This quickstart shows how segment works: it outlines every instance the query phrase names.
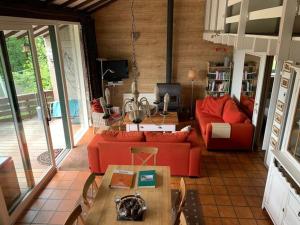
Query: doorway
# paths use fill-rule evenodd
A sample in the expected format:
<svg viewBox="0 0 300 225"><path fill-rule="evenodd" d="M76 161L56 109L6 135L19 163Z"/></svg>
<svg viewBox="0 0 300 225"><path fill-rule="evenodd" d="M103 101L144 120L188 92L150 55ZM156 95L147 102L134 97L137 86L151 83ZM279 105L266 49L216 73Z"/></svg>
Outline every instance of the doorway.
<svg viewBox="0 0 300 225"><path fill-rule="evenodd" d="M253 149L262 150L263 141L265 132L267 115L268 111L272 88L273 80L272 72L274 69L274 56L268 56L265 54L260 53L246 52L245 57L240 89L240 99L239 103L241 108L248 116L251 120L255 128L253 139Z"/></svg>

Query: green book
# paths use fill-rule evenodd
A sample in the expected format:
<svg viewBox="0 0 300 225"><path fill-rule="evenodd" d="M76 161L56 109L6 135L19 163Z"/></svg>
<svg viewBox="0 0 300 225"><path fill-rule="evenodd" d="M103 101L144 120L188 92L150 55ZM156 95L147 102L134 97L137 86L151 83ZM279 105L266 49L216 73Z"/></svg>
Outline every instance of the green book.
<svg viewBox="0 0 300 225"><path fill-rule="evenodd" d="M141 188L155 188L156 186L156 171L154 170L148 170L146 171L139 171L138 182L138 187Z"/></svg>

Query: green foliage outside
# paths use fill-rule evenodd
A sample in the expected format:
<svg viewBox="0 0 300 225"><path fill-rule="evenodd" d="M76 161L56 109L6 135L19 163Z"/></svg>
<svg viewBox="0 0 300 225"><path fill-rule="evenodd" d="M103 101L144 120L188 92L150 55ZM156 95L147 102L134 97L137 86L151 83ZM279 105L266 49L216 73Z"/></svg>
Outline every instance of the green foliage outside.
<svg viewBox="0 0 300 225"><path fill-rule="evenodd" d="M36 81L35 77L34 70L30 48L28 48L29 51L24 50L24 46L29 46L28 38L23 37L23 38L18 39L14 37L7 38L7 45L9 56L10 61L16 87L20 95L21 94L32 93L36 93L37 91ZM35 41L38 57L38 61L40 69L42 82L44 90L51 90L52 88L49 69L48 64L44 39L41 37L36 37Z"/></svg>

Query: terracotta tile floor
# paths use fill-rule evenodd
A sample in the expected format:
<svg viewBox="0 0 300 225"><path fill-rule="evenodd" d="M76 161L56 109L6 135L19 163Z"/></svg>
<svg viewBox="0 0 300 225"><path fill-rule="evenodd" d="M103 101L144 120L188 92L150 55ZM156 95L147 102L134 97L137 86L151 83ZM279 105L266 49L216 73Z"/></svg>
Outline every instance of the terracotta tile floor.
<svg viewBox="0 0 300 225"><path fill-rule="evenodd" d="M267 173L263 163L263 153L259 152L209 152L204 150L202 154L201 178L196 179L190 178L185 178L188 189L197 189L199 194L199 201L202 214L202 220L199 224L208 225L269 225L273 224L270 219L265 210L261 209L262 200ZM179 178L172 177L172 188L176 188L179 183Z"/></svg>
<svg viewBox="0 0 300 225"><path fill-rule="evenodd" d="M258 152L211 152L203 151L202 157L201 178L185 178L188 189L197 189L199 194L199 201L202 214L202 221L199 221L201 225L271 225L272 223L266 212L261 210L262 200L267 173L263 163L263 154ZM18 225L43 224L48 224L59 225L63 224L68 215L79 199L83 185L89 173L88 171L59 171L45 189L39 196L19 221ZM171 182L172 188L178 188L180 177L172 177Z"/></svg>

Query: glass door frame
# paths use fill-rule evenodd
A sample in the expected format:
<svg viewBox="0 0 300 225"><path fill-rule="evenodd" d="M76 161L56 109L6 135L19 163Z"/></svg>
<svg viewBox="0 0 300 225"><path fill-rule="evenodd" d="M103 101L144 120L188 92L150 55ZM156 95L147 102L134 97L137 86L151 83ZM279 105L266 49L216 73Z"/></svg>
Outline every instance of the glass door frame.
<svg viewBox="0 0 300 225"><path fill-rule="evenodd" d="M35 43L33 30L32 26L24 24L20 25L12 25L10 24L6 25L0 24L0 48L1 50L0 55L3 65L4 77L8 94L8 98L11 104L13 119L18 140L25 171L27 182L30 188L24 198L20 200L19 204L11 214L9 214L8 210L4 204L0 206L0 217L3 217L5 221L0 221L1 222L9 224L13 223L23 211L28 203L32 200L34 196L48 181L56 172L56 164L53 151L52 142L46 109L46 103L42 85L39 63L38 62L37 52ZM28 38L29 40L33 66L37 87L38 98L41 105L41 114L47 142L48 150L49 151L52 164L47 171L42 179L36 185L34 181L33 172L31 166L28 149L26 141L24 129L20 112L11 69L10 68L10 63L3 30L26 30L28 33ZM0 198L4 196L0 196Z"/></svg>
<svg viewBox="0 0 300 225"><path fill-rule="evenodd" d="M81 31L81 26L79 22L62 21L39 19L0 16L0 31L5 30L27 30L29 35L30 43L33 44L32 51L32 55L34 63L35 74L39 76L37 80L39 84L38 90L41 94L42 87L35 43L34 38L33 25L40 25L49 26L49 32L52 26L52 36L55 42L55 46L51 45L53 52L56 50L57 53L56 58L53 54L53 58L56 63L55 68L58 67L57 76L62 77L62 83L60 87L63 91L65 100L63 105L66 109L66 114L68 126L70 143L70 148L74 148L74 140L69 111L65 76L64 75L64 65L61 42L59 34L59 24L73 25L77 25L78 35L78 40L76 39L79 48L78 50L82 53L80 58L82 65L82 70L81 70L83 82L83 89L82 91L86 93L87 83L86 63L84 59L84 49L82 44ZM55 174L57 170L57 163L54 157L52 142L50 141L52 166L47 173L25 197L15 210L9 215L5 206L0 205L0 225L5 224L13 224L30 203L38 192L47 185L47 184ZM87 130L89 126L89 106L85 93L84 96L84 113L86 117L84 124ZM42 111L44 123L47 123L47 137L51 141L51 134L46 118L47 113L45 112L46 108L44 106ZM4 199L0 190L0 202ZM62 157L63 157L70 152L66 150ZM43 94L42 93L43 104L46 104ZM51 32L48 33L51 37ZM57 49L53 49L54 46Z"/></svg>
<svg viewBox="0 0 300 225"><path fill-rule="evenodd" d="M286 119L286 123L285 130L283 134L282 142L281 146L280 151L282 151L285 157L300 171L300 164L291 154L288 150L289 144L290 144L290 140L292 133L293 126L295 121L294 119L296 112L300 99L300 67L297 67L293 66L292 69L292 75L291 77L295 76L295 79L292 84L293 85L292 90L288 112L287 118Z"/></svg>

